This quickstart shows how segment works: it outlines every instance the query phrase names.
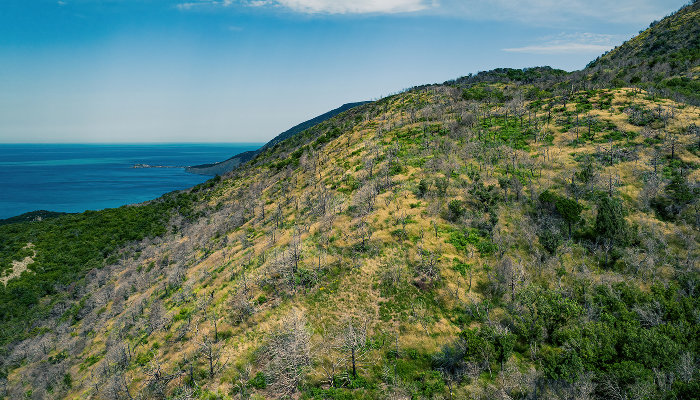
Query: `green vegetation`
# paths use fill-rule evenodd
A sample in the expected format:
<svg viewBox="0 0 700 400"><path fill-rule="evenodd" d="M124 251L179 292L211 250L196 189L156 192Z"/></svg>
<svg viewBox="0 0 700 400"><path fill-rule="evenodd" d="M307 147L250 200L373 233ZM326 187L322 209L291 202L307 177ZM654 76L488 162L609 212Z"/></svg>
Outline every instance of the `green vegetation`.
<svg viewBox="0 0 700 400"><path fill-rule="evenodd" d="M128 206L96 212L90 211L84 213L58 216L42 221L6 224L0 227L0 272L11 270L13 260L20 260L28 256L32 258L26 272L4 285L0 285L0 345L31 335L31 330L20 329L46 316L58 303L70 301L72 283L80 283L87 272L117 261L124 246L136 243L145 238L159 236L166 233L173 210L188 218L193 218L193 207L197 198L196 194L181 193L167 195L144 206ZM74 319L78 318L80 307L76 302L67 313ZM211 181L193 189L193 193L212 185ZM26 248L30 242L33 248Z"/></svg>
<svg viewBox="0 0 700 400"><path fill-rule="evenodd" d="M700 14L700 4L694 1L661 21L655 21L639 35L595 60L581 73L589 79L607 82L618 87L632 85L665 95L670 95L695 105L700 104L698 66L700 62L700 27L697 21Z"/></svg>
<svg viewBox="0 0 700 400"><path fill-rule="evenodd" d="M686 33L663 33L689 18L698 25L693 3L577 74L545 68L495 70L436 85L420 87L345 111L271 145L232 174L144 205L0 225L0 268L8 285L0 285L1 345L0 394L7 397L104 398L250 398L353 399L402 398L692 399L700 390L700 302L699 298L700 220L698 108L634 88L615 88L629 81L640 86L650 84L643 71L615 70L610 60L636 60L636 53L680 64L671 71L687 71L697 59L675 40Z"/></svg>

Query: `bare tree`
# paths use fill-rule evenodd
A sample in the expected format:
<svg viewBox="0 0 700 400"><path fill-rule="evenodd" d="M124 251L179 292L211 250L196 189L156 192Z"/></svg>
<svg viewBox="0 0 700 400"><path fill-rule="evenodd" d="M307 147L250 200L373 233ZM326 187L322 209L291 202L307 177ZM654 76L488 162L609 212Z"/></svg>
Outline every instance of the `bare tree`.
<svg viewBox="0 0 700 400"><path fill-rule="evenodd" d="M377 196L379 192L375 181L368 181L359 188L354 194L352 202L356 209L359 216L364 216L374 211ZM388 175L388 168L386 173Z"/></svg>
<svg viewBox="0 0 700 400"><path fill-rule="evenodd" d="M336 379L347 362L347 358L343 352L339 352L337 343L337 339L334 335L334 332L322 332L322 338L317 354L318 362L323 372L324 377L328 385L332 387L335 386Z"/></svg>
<svg viewBox="0 0 700 400"><path fill-rule="evenodd" d="M272 382L270 386L273 391L282 397L292 395L297 389L311 363L310 344L310 335L308 331L306 318L302 310L294 309L282 320L280 326L270 337L266 347L265 355L267 359L266 371Z"/></svg>
<svg viewBox="0 0 700 400"><path fill-rule="evenodd" d="M357 378L358 370L363 367L368 350L367 339L369 319L363 318L349 317L342 322L340 326L323 331L318 353L320 365L326 380L330 386L334 386L339 380L347 382L350 377Z"/></svg>
<svg viewBox="0 0 700 400"><path fill-rule="evenodd" d="M426 282L429 286L442 279L438 265L439 257L435 252L425 249L420 244L418 247L418 254L419 258L415 267L415 272L420 282Z"/></svg>
<svg viewBox="0 0 700 400"><path fill-rule="evenodd" d="M497 266L496 271L499 281L510 291L511 299L515 299L516 290L524 278L525 272L521 262L520 261L516 262L506 255Z"/></svg>
<svg viewBox="0 0 700 400"><path fill-rule="evenodd" d="M367 342L368 326L368 319L357 319L351 318L346 321L345 328L342 333L340 345L348 356L349 366L353 378L357 378L357 371L358 365L365 355L367 350L366 346Z"/></svg>
<svg viewBox="0 0 700 400"><path fill-rule="evenodd" d="M690 383L697 374L698 372L698 366L692 353L688 352L684 352L681 356L677 364L676 371L679 379L686 383Z"/></svg>
<svg viewBox="0 0 700 400"><path fill-rule="evenodd" d="M167 324L167 320L165 314L162 303L159 299L155 299L150 307L149 319L148 320L149 327L151 331L156 331L162 328Z"/></svg>
<svg viewBox="0 0 700 400"><path fill-rule="evenodd" d="M292 268L292 274L296 274L298 270L299 262L301 259L302 248L301 233L301 229L297 226L294 231L292 238L289 244L289 255Z"/></svg>
<svg viewBox="0 0 700 400"><path fill-rule="evenodd" d="M243 287L238 287L232 295L228 303L231 313L231 319L234 324L239 324L245 321L249 317L255 313L255 305L252 300L250 291Z"/></svg>
<svg viewBox="0 0 700 400"><path fill-rule="evenodd" d="M356 231L356 235L359 241L359 247L361 251L367 251L369 242L373 234L372 226L363 218L356 226L355 224Z"/></svg>
<svg viewBox="0 0 700 400"><path fill-rule="evenodd" d="M120 373L112 376L102 387L98 387L97 389L102 392L104 398L116 400L125 400L123 399L134 400L139 399L142 397L137 395L132 395L129 387L130 385L130 380L125 373Z"/></svg>
<svg viewBox="0 0 700 400"><path fill-rule="evenodd" d="M251 377L252 371L251 365L246 363L244 366L239 369L239 374L238 378L234 383L233 387L237 392L239 399L244 400L250 399L251 395L249 387L249 381Z"/></svg>
<svg viewBox="0 0 700 400"><path fill-rule="evenodd" d="M200 356L203 357L208 367L209 378L212 378L226 366L228 359L222 361L222 355L223 351L221 343L217 343L209 333L204 332L200 332L199 328L196 329L195 339L198 346L198 351Z"/></svg>
<svg viewBox="0 0 700 400"><path fill-rule="evenodd" d="M183 371L178 370L171 373L165 372L158 356L155 356L144 369L144 374L147 378L146 386L149 398L162 399L167 399L167 388L171 381L182 375Z"/></svg>

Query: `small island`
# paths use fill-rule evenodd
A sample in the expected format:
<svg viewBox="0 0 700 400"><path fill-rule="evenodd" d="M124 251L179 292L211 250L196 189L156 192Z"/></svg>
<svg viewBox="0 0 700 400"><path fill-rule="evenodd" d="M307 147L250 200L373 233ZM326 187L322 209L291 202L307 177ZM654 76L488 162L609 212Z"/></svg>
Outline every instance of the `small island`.
<svg viewBox="0 0 700 400"><path fill-rule="evenodd" d="M143 168L188 168L185 166L170 166L156 165L152 165L140 163L139 164L135 164L131 167L140 169Z"/></svg>

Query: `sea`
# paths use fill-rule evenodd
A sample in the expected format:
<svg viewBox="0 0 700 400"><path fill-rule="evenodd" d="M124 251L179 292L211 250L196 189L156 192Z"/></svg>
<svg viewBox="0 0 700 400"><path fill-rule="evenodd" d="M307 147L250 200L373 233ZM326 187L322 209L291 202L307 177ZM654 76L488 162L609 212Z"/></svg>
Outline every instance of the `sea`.
<svg viewBox="0 0 700 400"><path fill-rule="evenodd" d="M151 200L171 191L185 189L206 181L212 177L186 173L183 167L221 161L241 152L258 149L263 143L179 143L175 144L0 144L0 219L6 218L37 210L68 212L79 212L109 208ZM135 168L136 165L162 166L167 168Z"/></svg>

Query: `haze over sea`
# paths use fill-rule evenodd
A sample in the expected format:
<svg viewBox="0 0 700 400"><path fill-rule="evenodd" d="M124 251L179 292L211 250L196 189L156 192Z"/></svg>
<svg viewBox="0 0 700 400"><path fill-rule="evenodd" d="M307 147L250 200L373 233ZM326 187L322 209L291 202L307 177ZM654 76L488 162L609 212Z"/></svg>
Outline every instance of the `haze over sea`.
<svg viewBox="0 0 700 400"><path fill-rule="evenodd" d="M36 210L71 212L109 208L155 199L165 193L175 190L185 189L205 181L212 177L190 174L180 167L221 161L238 153L259 148L263 144L253 143L188 143L184 144L0 144L0 219ZM180 168L132 168L136 164L175 166Z"/></svg>

